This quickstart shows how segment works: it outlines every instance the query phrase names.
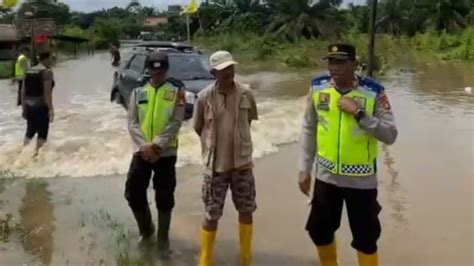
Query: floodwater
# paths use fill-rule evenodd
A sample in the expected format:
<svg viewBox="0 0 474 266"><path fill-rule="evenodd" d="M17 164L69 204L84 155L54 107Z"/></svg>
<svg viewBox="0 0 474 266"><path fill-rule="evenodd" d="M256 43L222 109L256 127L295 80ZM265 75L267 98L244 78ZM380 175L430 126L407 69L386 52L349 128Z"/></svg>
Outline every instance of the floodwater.
<svg viewBox="0 0 474 266"><path fill-rule="evenodd" d="M188 123L184 125L180 138L179 171L176 209L172 224L173 259L161 262L153 250L138 250L135 244L138 234L131 214L123 197L124 183L132 148L126 129L126 115L122 108L108 101L113 70L109 65L108 54L97 54L76 60L63 62L55 68L56 87L54 91L56 119L52 125L49 143L36 159L32 160L32 147L21 149L25 123L15 105L15 88L6 81L0 81L0 170L5 177L0 182L0 265L196 265L199 245L199 228L202 217L200 161L200 146ZM473 266L474 210L473 185L474 169L474 96L466 93L463 88L474 85L474 65L461 63L413 64L395 67L382 79L397 119L399 137L396 145L380 147L380 175L379 200L384 208L381 214L383 233L380 243L381 265L460 266ZM258 207L255 217L254 265L318 265L314 248L303 229L309 209L307 199L299 193L297 186L297 144L306 94L309 88L309 79L318 71L301 73L266 71L242 71L239 78L253 87L258 103L261 120L251 125L255 148ZM220 228L215 251L216 265L238 265L238 230L235 212L229 200ZM338 235L341 265L356 265L355 253L350 247L350 233L345 219Z"/></svg>

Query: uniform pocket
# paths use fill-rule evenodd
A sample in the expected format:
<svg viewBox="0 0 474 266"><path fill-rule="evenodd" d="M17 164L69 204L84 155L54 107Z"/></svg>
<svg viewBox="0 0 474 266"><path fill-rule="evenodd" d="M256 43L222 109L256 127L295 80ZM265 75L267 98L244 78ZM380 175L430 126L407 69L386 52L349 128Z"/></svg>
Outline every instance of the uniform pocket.
<svg viewBox="0 0 474 266"><path fill-rule="evenodd" d="M242 140L241 145L241 156L249 156L251 155L253 150L252 143L250 142L243 142Z"/></svg>

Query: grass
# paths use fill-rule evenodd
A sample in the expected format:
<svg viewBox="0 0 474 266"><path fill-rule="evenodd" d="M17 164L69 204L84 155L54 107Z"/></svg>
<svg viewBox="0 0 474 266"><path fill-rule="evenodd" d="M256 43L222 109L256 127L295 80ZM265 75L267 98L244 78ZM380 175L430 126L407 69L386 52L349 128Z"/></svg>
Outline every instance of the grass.
<svg viewBox="0 0 474 266"><path fill-rule="evenodd" d="M325 53L330 41L321 39L302 39L293 43L267 35L262 36L246 32L203 37L198 35L193 42L209 51L222 50L227 50L248 61L270 61L289 68L313 68L324 63L320 59ZM474 27L469 27L462 31L450 34L445 32L439 33L432 31L421 33L411 38L404 36L398 37L382 34L376 35L376 69L382 72L400 57L424 54L442 60L474 60ZM368 36L355 31L349 31L338 41L351 43L356 46L360 62L367 63L368 59Z"/></svg>
<svg viewBox="0 0 474 266"><path fill-rule="evenodd" d="M9 78L13 76L13 70L12 63L10 62L0 62L0 79L2 79Z"/></svg>

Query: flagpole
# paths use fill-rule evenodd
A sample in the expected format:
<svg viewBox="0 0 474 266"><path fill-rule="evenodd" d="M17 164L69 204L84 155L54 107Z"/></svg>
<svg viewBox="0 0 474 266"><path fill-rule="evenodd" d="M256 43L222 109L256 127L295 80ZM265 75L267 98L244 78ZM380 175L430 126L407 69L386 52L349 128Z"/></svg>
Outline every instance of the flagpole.
<svg viewBox="0 0 474 266"><path fill-rule="evenodd" d="M187 33L187 38L188 44L191 40L190 33L190 22L189 13L186 13L186 17Z"/></svg>

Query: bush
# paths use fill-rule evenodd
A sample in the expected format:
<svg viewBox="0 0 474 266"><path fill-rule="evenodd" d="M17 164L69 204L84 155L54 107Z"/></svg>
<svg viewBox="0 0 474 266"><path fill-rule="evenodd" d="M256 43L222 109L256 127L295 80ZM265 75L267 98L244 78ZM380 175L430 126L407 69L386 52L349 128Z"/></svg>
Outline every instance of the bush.
<svg viewBox="0 0 474 266"><path fill-rule="evenodd" d="M0 79L2 79L9 78L13 76L13 70L12 63L10 62L0 62Z"/></svg>

